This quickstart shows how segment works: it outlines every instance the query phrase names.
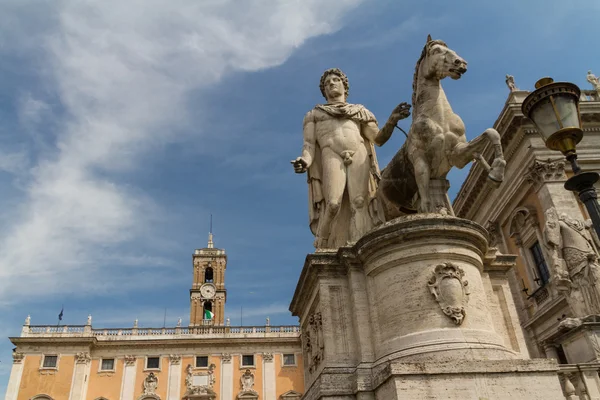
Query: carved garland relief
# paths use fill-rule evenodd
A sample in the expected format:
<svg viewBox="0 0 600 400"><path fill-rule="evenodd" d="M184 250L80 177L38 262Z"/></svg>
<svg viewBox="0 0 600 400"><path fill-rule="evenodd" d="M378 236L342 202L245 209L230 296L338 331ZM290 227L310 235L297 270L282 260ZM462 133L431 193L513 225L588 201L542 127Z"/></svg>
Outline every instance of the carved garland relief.
<svg viewBox="0 0 600 400"><path fill-rule="evenodd" d="M469 290L468 285L468 281L464 279L464 271L459 267L453 263L447 262L435 266L428 282L428 286L431 293L439 304L442 310L456 325L461 325L466 315L465 307L468 301Z"/></svg>

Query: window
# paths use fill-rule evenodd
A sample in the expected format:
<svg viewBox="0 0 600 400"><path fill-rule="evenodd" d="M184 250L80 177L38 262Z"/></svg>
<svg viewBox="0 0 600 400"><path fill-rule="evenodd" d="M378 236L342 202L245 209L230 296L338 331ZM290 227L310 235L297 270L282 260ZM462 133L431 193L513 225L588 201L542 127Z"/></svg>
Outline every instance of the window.
<svg viewBox="0 0 600 400"><path fill-rule="evenodd" d="M207 283L212 283L213 281L213 271L212 267L207 267L205 271L205 280L203 280Z"/></svg>
<svg viewBox="0 0 600 400"><path fill-rule="evenodd" d="M534 279L539 286L544 286L549 281L550 277L549 271L547 265L543 256L542 250L537 240L530 249L534 260L535 265L534 274Z"/></svg>
<svg viewBox="0 0 600 400"><path fill-rule="evenodd" d="M42 368L56 368L57 366L57 364L58 356L54 355L45 355L43 361Z"/></svg>
<svg viewBox="0 0 600 400"><path fill-rule="evenodd" d="M242 355L242 366L254 366L254 355Z"/></svg>
<svg viewBox="0 0 600 400"><path fill-rule="evenodd" d="M100 369L104 371L108 370L110 371L114 370L114 358L103 358L101 361L101 365Z"/></svg>
<svg viewBox="0 0 600 400"><path fill-rule="evenodd" d="M158 357L147 357L146 365L146 369L159 369L160 367L160 358Z"/></svg>
<svg viewBox="0 0 600 400"><path fill-rule="evenodd" d="M208 356L197 356L196 359L196 365L194 365L198 368L207 368L208 366Z"/></svg>
<svg viewBox="0 0 600 400"><path fill-rule="evenodd" d="M296 365L295 354L283 354L283 365L286 366L294 366Z"/></svg>

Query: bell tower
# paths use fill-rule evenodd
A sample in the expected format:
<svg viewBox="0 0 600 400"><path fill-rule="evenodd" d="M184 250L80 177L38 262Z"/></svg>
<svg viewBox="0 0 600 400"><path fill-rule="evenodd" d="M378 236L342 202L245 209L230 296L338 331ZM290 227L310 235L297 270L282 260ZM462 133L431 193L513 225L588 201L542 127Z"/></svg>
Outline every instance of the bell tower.
<svg viewBox="0 0 600 400"><path fill-rule="evenodd" d="M214 248L212 231L208 238L208 244L206 248L196 249L193 255L193 282L190 291L190 327L208 325L224 325L224 308L226 300L225 277L225 272L227 261L226 251L222 249Z"/></svg>

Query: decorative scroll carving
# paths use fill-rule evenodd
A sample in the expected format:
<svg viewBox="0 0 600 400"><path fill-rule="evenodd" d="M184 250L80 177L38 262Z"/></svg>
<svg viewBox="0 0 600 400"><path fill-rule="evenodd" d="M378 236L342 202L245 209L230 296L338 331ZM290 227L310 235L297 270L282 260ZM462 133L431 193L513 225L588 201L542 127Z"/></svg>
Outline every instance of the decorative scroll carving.
<svg viewBox="0 0 600 400"><path fill-rule="evenodd" d="M181 361L181 355L170 354L169 357L170 364L177 365L179 365Z"/></svg>
<svg viewBox="0 0 600 400"><path fill-rule="evenodd" d="M209 366L207 371L195 372L191 364L186 367L186 377L185 382L187 390L183 397L184 400L199 399L216 399L216 394L213 388L215 380L214 375L215 363Z"/></svg>
<svg viewBox="0 0 600 400"><path fill-rule="evenodd" d="M253 389L254 383L254 375L250 369L246 369L243 375L241 376L240 381L241 385L241 389L236 398L239 399L258 399L258 393Z"/></svg>
<svg viewBox="0 0 600 400"><path fill-rule="evenodd" d="M536 190L545 182L554 181L562 181L566 179L566 176L564 168L565 164L564 161L560 160L553 161L549 159L546 161L538 160L534 160L533 165L529 168L528 172L524 177L532 184Z"/></svg>
<svg viewBox="0 0 600 400"><path fill-rule="evenodd" d="M309 316L308 321L309 325L304 337L304 344L307 355L307 359L309 363L309 372L314 372L323 359L324 349L324 343L322 329L322 317L320 311Z"/></svg>
<svg viewBox="0 0 600 400"><path fill-rule="evenodd" d="M136 360L136 356L132 355L125 355L124 358L124 363L127 365L131 365L135 364Z"/></svg>
<svg viewBox="0 0 600 400"><path fill-rule="evenodd" d="M544 236L545 242L550 254L553 280L558 290L566 293L568 302L577 318L592 314L600 314L600 266L598 262L598 252L588 230L591 224L569 217L565 214L558 215L557 210L553 207L545 212L546 222Z"/></svg>
<svg viewBox="0 0 600 400"><path fill-rule="evenodd" d="M78 352L75 356L76 362L82 364L86 364L90 362L91 361L91 357L89 353L87 352Z"/></svg>
<svg viewBox="0 0 600 400"><path fill-rule="evenodd" d="M440 305L442 311L458 325L462 323L466 314L465 307L468 301L469 290L468 289L468 281L464 279L464 271L459 267L449 262L436 265L428 283L429 289L435 299Z"/></svg>
<svg viewBox="0 0 600 400"><path fill-rule="evenodd" d="M266 362L272 362L273 360L273 354L271 353L263 353L263 360Z"/></svg>
<svg viewBox="0 0 600 400"><path fill-rule="evenodd" d="M22 363L23 360L25 355L21 352L14 352L12 353L13 359L13 363L17 364Z"/></svg>
<svg viewBox="0 0 600 400"><path fill-rule="evenodd" d="M146 395L152 395L156 394L156 390L158 386L158 379L154 373L150 372L146 377L143 383L143 394Z"/></svg>
<svg viewBox="0 0 600 400"><path fill-rule="evenodd" d="M231 354L227 353L223 353L221 356L221 359L223 363L230 363L232 358Z"/></svg>

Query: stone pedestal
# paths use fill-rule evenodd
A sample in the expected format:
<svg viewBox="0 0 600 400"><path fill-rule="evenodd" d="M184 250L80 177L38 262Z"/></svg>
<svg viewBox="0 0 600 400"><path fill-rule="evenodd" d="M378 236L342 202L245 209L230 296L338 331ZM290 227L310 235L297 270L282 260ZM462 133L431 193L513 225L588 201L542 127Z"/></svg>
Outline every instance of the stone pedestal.
<svg viewBox="0 0 600 400"><path fill-rule="evenodd" d="M498 286L498 271L510 268L506 261L488 253L485 229L475 223L454 217L435 214L418 214L393 220L371 231L352 247L345 247L333 252L318 252L307 257L290 309L293 314L300 317L304 355L306 399L482 399L518 398L537 399L562 399L555 360L523 360L524 342L517 340L523 336L514 332L519 326L512 301L501 305L490 277L490 271L494 272L494 282Z"/></svg>

